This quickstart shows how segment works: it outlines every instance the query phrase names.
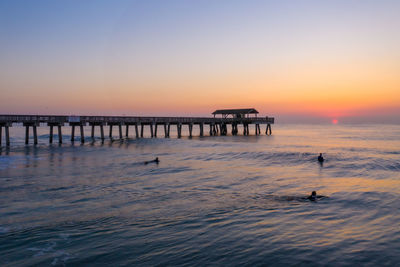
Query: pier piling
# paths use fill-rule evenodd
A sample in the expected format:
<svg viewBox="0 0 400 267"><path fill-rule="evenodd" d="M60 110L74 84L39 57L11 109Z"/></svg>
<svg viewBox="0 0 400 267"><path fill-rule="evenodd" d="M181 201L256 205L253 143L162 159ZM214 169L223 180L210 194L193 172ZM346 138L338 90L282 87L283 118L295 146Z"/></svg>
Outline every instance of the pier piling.
<svg viewBox="0 0 400 267"><path fill-rule="evenodd" d="M119 130L119 138L122 139L123 138L122 131L122 124L118 124Z"/></svg>
<svg viewBox="0 0 400 267"><path fill-rule="evenodd" d="M58 125L58 130L59 144L62 144L62 132L61 125Z"/></svg>
<svg viewBox="0 0 400 267"><path fill-rule="evenodd" d="M70 126L72 127L71 130L71 142L74 142L75 136L75 125L74 124Z"/></svg>
<svg viewBox="0 0 400 267"><path fill-rule="evenodd" d="M192 137L192 133L193 125L191 122L188 126L189 126L189 136Z"/></svg>
<svg viewBox="0 0 400 267"><path fill-rule="evenodd" d="M150 124L150 133L152 139L154 136L153 128L153 124Z"/></svg>
<svg viewBox="0 0 400 267"><path fill-rule="evenodd" d="M34 139L34 145L37 145L38 143L37 128L37 126L35 125L33 125L33 129Z"/></svg>
<svg viewBox="0 0 400 267"><path fill-rule="evenodd" d="M50 125L50 130L49 139L49 143L52 144L53 142L53 125Z"/></svg>
<svg viewBox="0 0 400 267"><path fill-rule="evenodd" d="M157 138L157 133L158 125L156 122L154 125L155 129L154 127L154 137Z"/></svg>
<svg viewBox="0 0 400 267"><path fill-rule="evenodd" d="M269 124L267 124L266 131L266 135L271 135L272 133L271 125Z"/></svg>
<svg viewBox="0 0 400 267"><path fill-rule="evenodd" d="M200 130L200 137L203 137L204 133L204 124L202 123L199 124Z"/></svg>
<svg viewBox="0 0 400 267"><path fill-rule="evenodd" d="M152 122L150 125L150 129L151 137L152 139L154 137L153 126Z"/></svg>
<svg viewBox="0 0 400 267"><path fill-rule="evenodd" d="M5 129L6 144L6 146L10 146L10 139L9 130L9 126L7 125L6 124Z"/></svg>
<svg viewBox="0 0 400 267"><path fill-rule="evenodd" d="M25 129L25 144L28 144L29 142L29 127L27 124L25 127L26 131Z"/></svg>
<svg viewBox="0 0 400 267"><path fill-rule="evenodd" d="M138 125L139 124L135 124L135 130L136 138L139 138Z"/></svg>
<svg viewBox="0 0 400 267"><path fill-rule="evenodd" d="M81 139L81 143L84 143L85 142L84 131L83 124L80 124L80 129Z"/></svg>
<svg viewBox="0 0 400 267"><path fill-rule="evenodd" d="M112 139L112 130L113 126L111 123L109 126L109 138Z"/></svg>
<svg viewBox="0 0 400 267"><path fill-rule="evenodd" d="M182 125L183 124L179 123L177 125L178 138L181 138L181 133Z"/></svg>
<svg viewBox="0 0 400 267"><path fill-rule="evenodd" d="M168 137L167 134L167 124L162 125L164 126L164 137L167 138Z"/></svg>
<svg viewBox="0 0 400 267"><path fill-rule="evenodd" d="M104 135L104 129L103 124L100 124L100 127L101 139L104 144L104 138L105 140Z"/></svg>
<svg viewBox="0 0 400 267"><path fill-rule="evenodd" d="M91 127L91 138L93 142L95 140L94 136L95 130L95 124L92 124Z"/></svg>

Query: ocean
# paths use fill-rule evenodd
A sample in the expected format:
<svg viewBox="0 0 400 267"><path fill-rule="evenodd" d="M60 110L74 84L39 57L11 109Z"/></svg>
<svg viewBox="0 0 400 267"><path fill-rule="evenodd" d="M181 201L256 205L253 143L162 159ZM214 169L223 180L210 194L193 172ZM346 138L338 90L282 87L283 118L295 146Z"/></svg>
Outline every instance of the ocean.
<svg viewBox="0 0 400 267"><path fill-rule="evenodd" d="M11 149L1 148L0 157L0 266L258 266L308 265L313 266L399 266L400 259L400 125L315 125L277 124L272 126L272 136L260 135L244 136L184 137L179 140L173 132L170 138L134 138L92 143L89 138L81 146L78 136L75 143L71 145L68 127L63 127L64 141L62 145L48 143L48 127L39 127L39 145L24 145L24 127L11 127ZM326 197L313 201L305 199L313 190ZM322 153L326 161L321 165L317 160L318 153ZM143 164L156 157L160 159L159 163Z"/></svg>

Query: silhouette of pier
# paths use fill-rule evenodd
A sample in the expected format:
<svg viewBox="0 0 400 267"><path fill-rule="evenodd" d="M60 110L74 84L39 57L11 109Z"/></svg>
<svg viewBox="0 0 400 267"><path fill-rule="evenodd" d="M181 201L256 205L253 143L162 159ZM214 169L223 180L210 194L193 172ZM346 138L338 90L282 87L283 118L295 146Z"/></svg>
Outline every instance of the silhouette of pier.
<svg viewBox="0 0 400 267"><path fill-rule="evenodd" d="M68 116L46 115L0 115L0 145L2 144L3 127L5 131L5 145L10 147L10 127L16 124L25 126L25 143L29 144L29 131L31 127L33 131L33 143L38 144L37 127L49 127L49 144L53 143L54 129L56 126L58 137L58 143L63 143L62 132L62 127L68 125L71 127L71 142L75 142L75 131L79 126L80 138L81 143L85 143L84 126L91 126L91 139L95 141L95 127L100 127L100 138L103 143L105 139L104 128L108 126L109 132L108 138L112 139L113 133L113 127L117 127L120 139L124 139L123 130L125 126L125 137L129 137L129 133L130 127L134 128L135 138L144 138L144 132L146 128L150 131L151 138L155 138L160 134L159 127L163 128L163 136L166 138L170 137L170 132L171 126L176 127L178 139L182 137L182 130L183 126L187 127L189 134L189 138L193 136L194 125L198 125L199 131L198 136L207 136L228 135L228 126L232 135L239 135L238 125L242 125L243 135L250 135L250 130L249 125L254 125L254 131L255 135L261 135L261 125L266 125L265 134L272 135L271 124L274 124L274 118L268 117L257 117L258 112L254 109L236 109L234 110L218 110L213 113L214 117L166 117L100 116ZM222 115L218 119L216 115Z"/></svg>

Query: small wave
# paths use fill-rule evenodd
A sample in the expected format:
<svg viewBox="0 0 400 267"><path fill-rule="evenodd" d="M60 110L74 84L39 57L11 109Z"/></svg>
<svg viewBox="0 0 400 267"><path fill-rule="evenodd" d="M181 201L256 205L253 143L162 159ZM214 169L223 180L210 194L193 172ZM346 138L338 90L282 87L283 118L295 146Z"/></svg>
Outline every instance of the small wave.
<svg viewBox="0 0 400 267"><path fill-rule="evenodd" d="M39 257L47 256L48 257L53 258L51 265L57 265L60 263L64 264L69 260L75 258L71 256L71 254L63 250L56 250L55 248L57 244L56 242L52 242L45 245L47 246L41 247L31 247L26 250L34 252L33 256L34 258Z"/></svg>
<svg viewBox="0 0 400 267"><path fill-rule="evenodd" d="M400 151L387 151L382 153L385 153L383 154L396 155L400 155Z"/></svg>
<svg viewBox="0 0 400 267"><path fill-rule="evenodd" d="M10 230L10 228L6 227L1 227L0 225L0 234L5 234L9 232Z"/></svg>
<svg viewBox="0 0 400 267"><path fill-rule="evenodd" d="M158 168L152 169L149 171L153 174L163 174L174 173L178 173L183 172L190 171L193 169L189 167L180 167L176 168L168 167L166 168Z"/></svg>
<svg viewBox="0 0 400 267"><path fill-rule="evenodd" d="M0 170L6 169L9 168L17 168L18 165L23 163L23 160L27 158L23 156L11 155L1 156L0 154Z"/></svg>

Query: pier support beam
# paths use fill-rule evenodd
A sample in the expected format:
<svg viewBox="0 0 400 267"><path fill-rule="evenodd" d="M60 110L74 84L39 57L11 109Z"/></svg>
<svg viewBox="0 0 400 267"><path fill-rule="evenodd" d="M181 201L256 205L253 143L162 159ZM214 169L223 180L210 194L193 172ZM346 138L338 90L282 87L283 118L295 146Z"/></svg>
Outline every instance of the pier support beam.
<svg viewBox="0 0 400 267"><path fill-rule="evenodd" d="M52 144L53 142L53 125L50 125L50 130L49 139L49 143Z"/></svg>
<svg viewBox="0 0 400 267"><path fill-rule="evenodd" d="M10 146L10 142L9 127L13 126L12 125L12 123L7 123L7 122L5 123L1 123L0 126L0 147L2 143L2 133L3 135L2 130L4 126L5 134L5 142L7 147Z"/></svg>
<svg viewBox="0 0 400 267"><path fill-rule="evenodd" d="M81 143L84 143L85 141L84 133L84 129L83 124L80 124L80 129L81 139Z"/></svg>
<svg viewBox="0 0 400 267"><path fill-rule="evenodd" d="M271 135L272 133L271 125L269 124L267 124L266 131L266 135Z"/></svg>
<svg viewBox="0 0 400 267"><path fill-rule="evenodd" d="M58 127L58 137L60 145L62 143L62 139L61 126L65 125L62 123L53 122L49 122L48 124L47 122L47 126L51 127L50 128L49 143L51 144L53 143L54 133L54 127Z"/></svg>
<svg viewBox="0 0 400 267"><path fill-rule="evenodd" d="M177 125L178 138L181 138L181 133L182 125L183 124L179 123Z"/></svg>
<svg viewBox="0 0 400 267"><path fill-rule="evenodd" d="M118 124L119 132L119 138L122 139L123 138L122 131L122 124Z"/></svg>
<svg viewBox="0 0 400 267"><path fill-rule="evenodd" d="M37 128L37 126L35 125L33 125L33 129L34 141L34 145L37 145L38 143Z"/></svg>
<svg viewBox="0 0 400 267"><path fill-rule="evenodd" d="M144 126L145 125L141 124L141 132L140 137L143 138Z"/></svg>
<svg viewBox="0 0 400 267"><path fill-rule="evenodd" d="M71 132L71 142L74 142L75 134L75 125L72 125Z"/></svg>
<svg viewBox="0 0 400 267"><path fill-rule="evenodd" d="M204 124L202 123L199 124L200 130L200 137L203 137L204 135Z"/></svg>
<svg viewBox="0 0 400 267"><path fill-rule="evenodd" d="M151 123L150 126L151 138L155 137L154 136L153 127L153 123Z"/></svg>
<svg viewBox="0 0 400 267"><path fill-rule="evenodd" d="M9 127L11 126L7 125L5 127L5 131L6 145L7 147L10 146L10 142Z"/></svg>
<svg viewBox="0 0 400 267"><path fill-rule="evenodd" d="M102 143L104 142L104 127L102 127L106 124L104 122L100 122L96 121L98 122L89 122L89 126L91 126L91 138L93 143L95 140L95 127L98 126L100 127L100 131ZM84 123L83 126L85 126ZM81 137L82 140L82 135ZM82 134L82 132L80 133Z"/></svg>
<svg viewBox="0 0 400 267"><path fill-rule="evenodd" d="M112 131L113 125L111 125L113 124L109 125L109 138L112 139Z"/></svg>
<svg viewBox="0 0 400 267"><path fill-rule="evenodd" d="M189 136L192 137L192 135L193 123L191 123L188 125L189 129Z"/></svg>
<svg viewBox="0 0 400 267"><path fill-rule="evenodd" d="M128 139L129 133L129 126L130 125L126 124L126 135L125 135Z"/></svg>
<svg viewBox="0 0 400 267"><path fill-rule="evenodd" d="M227 124L223 123L221 123L220 126L220 134L224 136L228 135L227 134Z"/></svg>
<svg viewBox="0 0 400 267"><path fill-rule="evenodd" d="M259 124L255 124L255 134L258 135L261 133L260 129L260 125Z"/></svg>
<svg viewBox="0 0 400 267"><path fill-rule="evenodd" d="M29 126L27 126L29 125L25 126L25 130L26 128L25 133L25 144L28 144L29 142Z"/></svg>
<svg viewBox="0 0 400 267"><path fill-rule="evenodd" d="M58 125L58 130L59 144L62 144L62 132L61 125Z"/></svg>
<svg viewBox="0 0 400 267"><path fill-rule="evenodd" d="M236 123L232 123L232 135L234 135L234 136L238 134L238 124Z"/></svg>
<svg viewBox="0 0 400 267"><path fill-rule="evenodd" d="M23 123L23 126L26 128L25 133L25 144L28 144L29 142L29 127L32 127L33 129L34 145L38 144L37 130L37 126L39 126L39 123L33 122L31 123Z"/></svg>
<svg viewBox="0 0 400 267"><path fill-rule="evenodd" d="M104 128L102 123L100 126L100 130L102 143L104 143L104 138L105 140L104 135Z"/></svg>
<svg viewBox="0 0 400 267"><path fill-rule="evenodd" d="M155 129L154 130L154 137L158 138L157 137L157 133L158 125L156 122L154 125Z"/></svg>
<svg viewBox="0 0 400 267"><path fill-rule="evenodd" d="M168 137L167 132L167 124L162 125L164 126L164 137L167 138Z"/></svg>
<svg viewBox="0 0 400 267"><path fill-rule="evenodd" d="M26 125L25 128L26 129L25 132L25 144L28 144L29 142L29 125Z"/></svg>
<svg viewBox="0 0 400 267"><path fill-rule="evenodd" d="M74 142L75 140L75 127L78 126L79 126L80 130L80 139L81 143L83 143L85 142L84 133L84 129L85 123L70 123L71 127L72 127L71 130L71 142Z"/></svg>
<svg viewBox="0 0 400 267"><path fill-rule="evenodd" d="M94 140L95 125L93 123L91 126L91 138L93 142Z"/></svg>
<svg viewBox="0 0 400 267"><path fill-rule="evenodd" d="M249 125L247 123L243 123L243 135L249 135Z"/></svg>
<svg viewBox="0 0 400 267"><path fill-rule="evenodd" d="M135 130L136 138L140 138L139 137L138 125L136 122L135 126Z"/></svg>

